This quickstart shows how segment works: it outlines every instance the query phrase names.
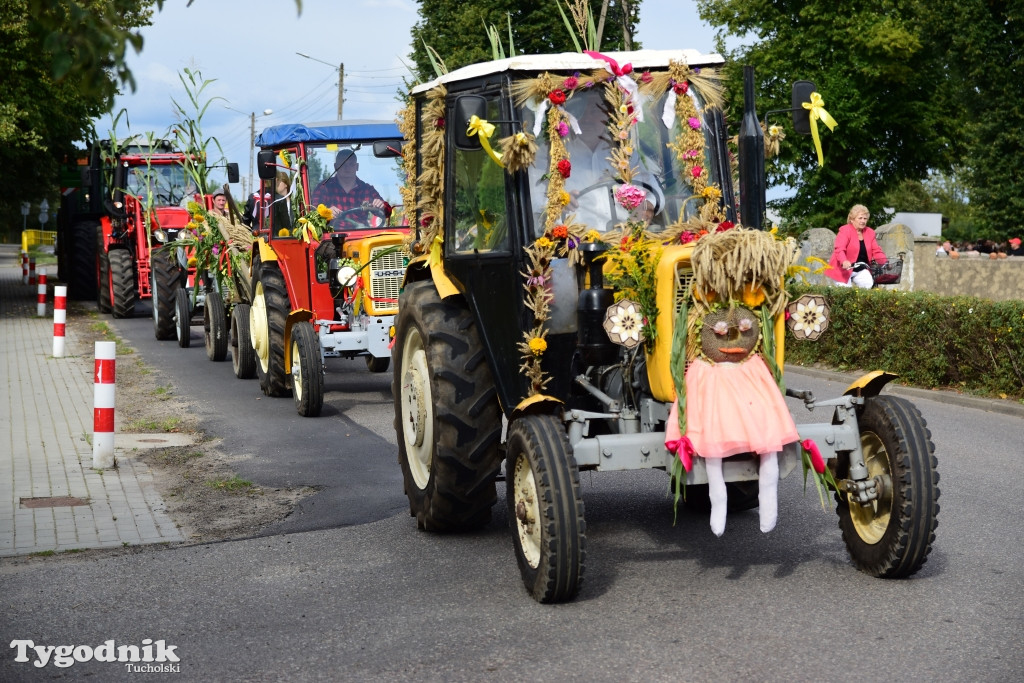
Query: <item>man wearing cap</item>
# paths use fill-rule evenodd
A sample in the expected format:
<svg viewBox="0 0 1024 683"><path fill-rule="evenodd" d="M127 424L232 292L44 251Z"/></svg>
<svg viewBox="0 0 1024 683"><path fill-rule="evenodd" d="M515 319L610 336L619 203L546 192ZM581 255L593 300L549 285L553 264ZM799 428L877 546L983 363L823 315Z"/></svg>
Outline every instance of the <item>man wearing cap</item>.
<svg viewBox="0 0 1024 683"><path fill-rule="evenodd" d="M228 218L229 216L226 206L226 198L225 194L221 189L214 192L212 199L212 206L209 212L210 213L219 218Z"/></svg>
<svg viewBox="0 0 1024 683"><path fill-rule="evenodd" d="M1008 240L1010 248L1009 255L1014 256L1024 256L1024 246L1022 246L1022 239L1015 237Z"/></svg>
<svg viewBox="0 0 1024 683"><path fill-rule="evenodd" d="M386 217L390 216L392 207L384 201L375 188L357 177L358 159L353 150L343 149L338 152L335 162L335 173L319 185L312 194L311 199L314 206L322 204L330 208L335 214L367 206L383 210ZM352 211L343 217L364 225L369 224L369 211Z"/></svg>

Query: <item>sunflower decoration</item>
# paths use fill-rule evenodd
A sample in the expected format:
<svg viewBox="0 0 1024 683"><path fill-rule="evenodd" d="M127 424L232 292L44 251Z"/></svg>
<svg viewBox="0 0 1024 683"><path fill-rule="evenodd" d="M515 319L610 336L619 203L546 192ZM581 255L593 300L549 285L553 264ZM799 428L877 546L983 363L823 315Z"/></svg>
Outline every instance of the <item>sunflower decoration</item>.
<svg viewBox="0 0 1024 683"><path fill-rule="evenodd" d="M298 218L294 227L291 232L291 236L301 240L306 243L319 242L323 235L331 231L329 223L334 217L333 211L322 203Z"/></svg>

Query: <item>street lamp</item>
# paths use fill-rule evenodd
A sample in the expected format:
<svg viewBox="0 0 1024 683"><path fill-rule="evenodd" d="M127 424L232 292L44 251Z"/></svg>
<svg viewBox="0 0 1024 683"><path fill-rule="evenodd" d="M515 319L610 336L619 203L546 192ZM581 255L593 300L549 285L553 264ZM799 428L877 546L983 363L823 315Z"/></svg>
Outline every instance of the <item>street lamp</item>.
<svg viewBox="0 0 1024 683"><path fill-rule="evenodd" d="M253 185L255 134L255 123L257 116L254 112L250 112L250 156L249 163L248 192L253 192ZM268 108L264 110L260 116L268 116L272 114L273 110ZM224 105L224 108L244 114L242 111Z"/></svg>
<svg viewBox="0 0 1024 683"><path fill-rule="evenodd" d="M338 120L342 120L343 116L343 93L344 71L344 64L343 62L338 65L338 79L337 116ZM334 65L330 63L311 56L302 52L296 52L297 55L332 67L332 69Z"/></svg>

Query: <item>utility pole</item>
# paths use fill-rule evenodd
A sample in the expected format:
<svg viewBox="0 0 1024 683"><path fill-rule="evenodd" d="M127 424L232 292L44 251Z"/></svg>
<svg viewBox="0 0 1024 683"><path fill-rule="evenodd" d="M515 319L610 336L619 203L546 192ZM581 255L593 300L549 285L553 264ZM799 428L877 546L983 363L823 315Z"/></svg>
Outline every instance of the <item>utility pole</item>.
<svg viewBox="0 0 1024 683"><path fill-rule="evenodd" d="M339 66L339 79L338 88L337 111L338 120L343 120L343 94L344 72L344 63L342 62Z"/></svg>
<svg viewBox="0 0 1024 683"><path fill-rule="evenodd" d="M254 162L255 129L255 112L251 112L251 124L250 147L249 173L248 178L250 187L252 187L253 180Z"/></svg>

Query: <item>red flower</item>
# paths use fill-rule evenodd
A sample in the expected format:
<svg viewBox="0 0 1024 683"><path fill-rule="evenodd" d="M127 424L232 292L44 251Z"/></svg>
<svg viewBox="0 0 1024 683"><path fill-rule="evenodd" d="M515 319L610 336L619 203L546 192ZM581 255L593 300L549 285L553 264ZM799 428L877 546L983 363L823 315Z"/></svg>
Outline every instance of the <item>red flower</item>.
<svg viewBox="0 0 1024 683"><path fill-rule="evenodd" d="M562 177L566 178L570 177L571 169L571 162L567 159L563 159L557 162L557 168Z"/></svg>
<svg viewBox="0 0 1024 683"><path fill-rule="evenodd" d="M556 105L561 105L565 103L566 99L565 93L561 90L555 90L550 92L548 97L551 102Z"/></svg>
<svg viewBox="0 0 1024 683"><path fill-rule="evenodd" d="M442 117L440 117L435 120L435 128L439 129L443 129L445 126L445 119Z"/></svg>
<svg viewBox="0 0 1024 683"><path fill-rule="evenodd" d="M691 169L691 173L694 178L699 178L703 171L703 167L696 165Z"/></svg>
<svg viewBox="0 0 1024 683"><path fill-rule="evenodd" d="M429 215L425 215L421 220L421 227L425 227L429 226L433 219L433 216Z"/></svg>
<svg viewBox="0 0 1024 683"><path fill-rule="evenodd" d="M804 450L808 452L812 466L819 475L825 471L825 464L820 452L815 442L811 439L806 439L800 443Z"/></svg>
<svg viewBox="0 0 1024 683"><path fill-rule="evenodd" d="M679 239L681 244L686 244L695 240L696 236L694 232L688 231L683 231L680 235Z"/></svg>
<svg viewBox="0 0 1024 683"><path fill-rule="evenodd" d="M641 75L640 79L642 83L647 83L651 82L653 78L649 70L645 70Z"/></svg>
<svg viewBox="0 0 1024 683"><path fill-rule="evenodd" d="M568 228L563 224L559 224L554 227L552 233L553 237L557 239L564 239L568 237Z"/></svg>
<svg viewBox="0 0 1024 683"><path fill-rule="evenodd" d="M734 227L734 223L730 221L721 221L717 226L715 232L723 232L728 230Z"/></svg>

